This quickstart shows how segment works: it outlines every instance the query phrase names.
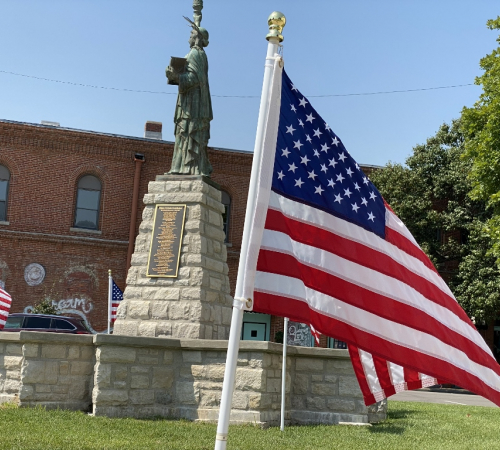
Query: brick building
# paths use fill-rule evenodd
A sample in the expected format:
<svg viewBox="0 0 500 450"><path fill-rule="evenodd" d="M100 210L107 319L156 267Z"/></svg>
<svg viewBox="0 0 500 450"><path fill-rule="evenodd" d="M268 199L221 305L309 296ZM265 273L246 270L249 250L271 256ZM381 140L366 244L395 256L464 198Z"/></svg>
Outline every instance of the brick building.
<svg viewBox="0 0 500 450"><path fill-rule="evenodd" d="M161 123L151 122L146 123L144 138L140 138L63 128L56 123L34 124L0 120L0 282L13 297L12 313L26 310L48 297L66 314L75 314L84 318L93 330L102 332L106 328L107 312L108 270L112 270L114 280L121 289L125 288L126 275L143 208L142 199L147 190L148 182L169 170L174 143L161 140ZM232 294L235 288L252 160L252 152L210 148L209 157L214 169L212 179L221 186L226 207L225 222L230 283ZM275 341L283 331L283 319L259 314L245 313L243 338ZM334 342L322 337L322 346L336 346ZM372 169L364 166L365 173Z"/></svg>

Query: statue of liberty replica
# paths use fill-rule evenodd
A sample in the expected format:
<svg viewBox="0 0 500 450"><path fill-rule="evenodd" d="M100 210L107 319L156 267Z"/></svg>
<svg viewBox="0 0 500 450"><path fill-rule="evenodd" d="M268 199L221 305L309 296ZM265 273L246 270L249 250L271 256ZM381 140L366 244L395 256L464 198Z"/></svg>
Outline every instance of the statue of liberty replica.
<svg viewBox="0 0 500 450"><path fill-rule="evenodd" d="M175 175L201 175L209 177L212 171L212 167L208 159L207 147L210 136L210 122L213 118L208 79L208 61L204 48L208 46L209 40L208 31L200 26L202 16L203 0L193 0L194 22L185 17L192 27L189 43L191 49L184 59L172 57L170 65L165 69L169 84L179 85L174 121L175 125L175 144L171 168L168 174Z"/></svg>

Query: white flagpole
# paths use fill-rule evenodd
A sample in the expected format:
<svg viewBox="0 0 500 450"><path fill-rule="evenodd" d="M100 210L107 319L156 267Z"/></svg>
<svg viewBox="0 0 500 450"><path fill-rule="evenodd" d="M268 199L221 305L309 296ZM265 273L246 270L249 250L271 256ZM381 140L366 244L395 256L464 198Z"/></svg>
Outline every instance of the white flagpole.
<svg viewBox="0 0 500 450"><path fill-rule="evenodd" d="M108 320L107 333L109 336L110 332L111 318L112 298L112 271L108 269Z"/></svg>
<svg viewBox="0 0 500 450"><path fill-rule="evenodd" d="M242 262L246 262L249 246L249 239L251 220L256 204L256 197L259 179L254 175L258 173L263 151L264 136L269 108L270 91L275 57L278 50L278 45L282 38L275 24L275 18L277 13L284 23L284 15L276 12L271 14L268 20L270 32L266 37L268 43L263 84L252 167L252 175L250 181L245 218L238 274L234 300L223 385L215 445L215 450L226 450L232 399L234 388L239 346L245 302L242 296L244 275Z"/></svg>
<svg viewBox="0 0 500 450"><path fill-rule="evenodd" d="M287 338L288 326L289 318L285 317L284 321L283 344L282 372L281 401L281 423L280 430L284 431L285 406L285 401L286 393L285 395L286 379L286 369L287 347Z"/></svg>

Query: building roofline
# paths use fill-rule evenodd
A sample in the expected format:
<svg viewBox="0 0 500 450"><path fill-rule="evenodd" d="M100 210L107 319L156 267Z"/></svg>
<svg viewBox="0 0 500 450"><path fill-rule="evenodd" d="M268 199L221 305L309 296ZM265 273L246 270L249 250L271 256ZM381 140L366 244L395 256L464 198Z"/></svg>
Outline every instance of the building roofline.
<svg viewBox="0 0 500 450"><path fill-rule="evenodd" d="M5 119L0 119L0 123L28 126L37 128L48 129L55 131L61 130L62 131L67 131L79 133L89 134L97 136L106 136L120 139L135 140L149 143L166 144L174 145L174 141L169 141L156 139L137 137L97 131L79 129L67 127L48 125L28 122L24 122ZM208 146L209 150L212 150L248 154L253 154L253 152L242 150Z"/></svg>

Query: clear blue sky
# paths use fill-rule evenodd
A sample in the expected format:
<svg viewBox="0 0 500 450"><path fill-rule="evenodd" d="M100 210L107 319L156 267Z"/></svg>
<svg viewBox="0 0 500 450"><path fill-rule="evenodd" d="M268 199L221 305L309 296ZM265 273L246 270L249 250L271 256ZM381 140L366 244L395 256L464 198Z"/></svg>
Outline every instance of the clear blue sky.
<svg viewBox="0 0 500 450"><path fill-rule="evenodd" d="M499 0L307 0L255 0L243 1L205 0L202 25L210 32L210 44L207 48L210 68L209 76L214 108L210 146L253 151L259 103L259 98L222 98L215 95L260 95L266 49L267 17L275 9L286 14L284 54L287 73L305 96L414 89L472 83L480 72L479 59L496 47L496 32L486 29L486 21L500 14ZM192 17L192 0L43 0L0 0L0 70L71 82L117 88L168 92L173 95L135 93L73 86L0 73L0 118L35 123L45 120L61 122L61 126L142 137L145 121L150 120L163 122L163 139L173 140L173 114L177 87L166 85L165 70L171 56L184 56L188 51L189 28L181 15ZM478 86L381 95L310 98L315 108L341 138L352 155L360 163L382 165L388 161L403 162L413 147L435 133L441 124L458 117L463 106L471 106L481 93Z"/></svg>

